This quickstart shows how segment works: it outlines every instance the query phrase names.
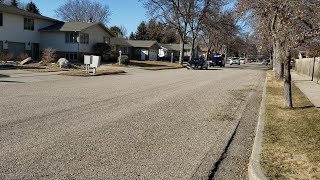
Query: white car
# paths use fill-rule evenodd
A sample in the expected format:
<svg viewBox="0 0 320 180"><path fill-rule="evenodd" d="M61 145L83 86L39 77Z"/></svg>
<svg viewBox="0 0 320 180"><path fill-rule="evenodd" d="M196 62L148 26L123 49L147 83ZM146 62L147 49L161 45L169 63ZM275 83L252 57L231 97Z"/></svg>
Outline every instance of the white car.
<svg viewBox="0 0 320 180"><path fill-rule="evenodd" d="M244 58L240 58L240 62L241 64L245 64L245 59Z"/></svg>
<svg viewBox="0 0 320 180"><path fill-rule="evenodd" d="M236 64L240 65L240 60L237 58L232 58L230 61L230 65Z"/></svg>

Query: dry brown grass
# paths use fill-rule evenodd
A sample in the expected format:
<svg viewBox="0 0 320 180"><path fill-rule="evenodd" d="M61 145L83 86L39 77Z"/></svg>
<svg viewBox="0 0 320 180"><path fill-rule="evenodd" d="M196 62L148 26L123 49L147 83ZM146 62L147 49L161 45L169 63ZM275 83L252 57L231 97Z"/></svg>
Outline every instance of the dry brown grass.
<svg viewBox="0 0 320 180"><path fill-rule="evenodd" d="M269 71L268 75L267 92L266 112L265 127L263 139L263 148L261 156L261 164L265 171L267 176L271 179L309 179L320 179L320 111L316 109L297 87L293 85L293 89L294 109L283 109L283 81L275 81L273 73Z"/></svg>
<svg viewBox="0 0 320 180"><path fill-rule="evenodd" d="M74 70L62 73L61 75L74 76L86 77L95 76L109 75L116 74L121 74L126 73L126 72L122 70L110 69L107 69L103 70L97 70L96 74L95 75L93 74L89 74L85 72L87 71L83 70Z"/></svg>
<svg viewBox="0 0 320 180"><path fill-rule="evenodd" d="M130 60L130 62L128 66L126 67L140 67L142 69L147 70L151 70L155 71L160 70L172 69L176 69L183 68L183 66L179 65L179 64L167 62L159 61L146 61ZM116 62L115 64L111 64L114 66L119 66ZM120 65L123 66L125 65Z"/></svg>

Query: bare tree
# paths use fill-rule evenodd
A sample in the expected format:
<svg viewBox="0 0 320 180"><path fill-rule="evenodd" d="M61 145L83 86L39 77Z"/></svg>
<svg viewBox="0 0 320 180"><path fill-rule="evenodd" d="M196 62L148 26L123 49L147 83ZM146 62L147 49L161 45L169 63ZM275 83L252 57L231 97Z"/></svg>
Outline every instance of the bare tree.
<svg viewBox="0 0 320 180"><path fill-rule="evenodd" d="M291 76L290 69L291 56L294 49L304 44L309 39L319 35L320 31L320 23L319 25L320 17L320 1L318 0L295 1L291 0L271 0L273 1L265 0L258 1L252 0L239 0L240 9L246 13L252 13L254 21L259 28L263 29L273 37L273 44L274 58L277 70L276 72L277 76L281 78L282 74L284 75L284 106L288 108L292 108Z"/></svg>
<svg viewBox="0 0 320 180"><path fill-rule="evenodd" d="M219 8L215 8L211 10L210 16L206 17L205 21L204 19L201 35L202 39L208 50L209 51L213 51L218 53L222 53L223 46L226 45L230 48L236 49L240 49L241 43L237 40L241 38L236 36L239 32L239 29L236 24L236 21L232 12L224 11L226 12L221 13L221 10L222 6ZM207 53L206 57L207 55L208 57L208 51Z"/></svg>
<svg viewBox="0 0 320 180"><path fill-rule="evenodd" d="M189 18L187 22L188 22L188 34L190 34L191 44L191 51L190 60L194 58L195 44L196 39L199 37L199 34L204 27L204 23L206 19L217 15L213 12L216 12L215 9L220 9L221 5L221 1L219 0L189 0L191 7Z"/></svg>
<svg viewBox="0 0 320 180"><path fill-rule="evenodd" d="M65 3L65 4L61 5L58 9L55 10L56 15L63 20L68 22L72 21L81 22L100 22L105 24L108 22L110 14L109 6L107 5L101 4L103 3L87 0L70 0Z"/></svg>
<svg viewBox="0 0 320 180"><path fill-rule="evenodd" d="M184 49L184 45L186 38L187 33L188 21L190 19L191 9L193 5L188 1L190 0L139 0L142 1L149 14L154 18L159 20L160 22L164 24L171 25L177 32L179 36L180 44L180 49L179 64L183 65Z"/></svg>

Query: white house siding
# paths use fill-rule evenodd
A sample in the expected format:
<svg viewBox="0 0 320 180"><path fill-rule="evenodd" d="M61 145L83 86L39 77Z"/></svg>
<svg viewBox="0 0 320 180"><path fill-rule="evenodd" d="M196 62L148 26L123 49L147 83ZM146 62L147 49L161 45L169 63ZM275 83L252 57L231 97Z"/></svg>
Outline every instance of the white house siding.
<svg viewBox="0 0 320 180"><path fill-rule="evenodd" d="M41 36L40 34L41 39L40 46L40 50L42 51L46 48L52 48L60 52L78 52L78 43L66 43L65 40L65 32L41 32Z"/></svg>
<svg viewBox="0 0 320 180"><path fill-rule="evenodd" d="M33 31L24 29L24 16L12 14L7 13L3 12L3 26L0 26L0 41L6 42L12 42L25 43L25 50L31 50L31 44L34 43L40 43L40 34L38 30L51 25L55 23L53 22L34 18L34 26L35 26ZM8 43L4 43L3 45L3 49L8 49Z"/></svg>
<svg viewBox="0 0 320 180"><path fill-rule="evenodd" d="M65 40L65 33L67 32L41 32L41 38L40 49L43 50L48 47L50 47L54 49L59 52L78 52L78 43L66 43ZM88 53L92 52L92 50L93 46L97 43L104 43L104 37L107 37L109 44L110 42L110 36L104 29L97 25L89 28L82 31L82 33L88 33L89 35L89 44L79 44L79 52L84 53Z"/></svg>
<svg viewBox="0 0 320 180"><path fill-rule="evenodd" d="M89 34L89 44L80 44L80 52L86 52L84 53L91 52L93 47L96 43L104 43L104 37L106 37L107 43L110 44L110 34L108 34L100 25L96 25L82 31L82 33L85 33Z"/></svg>

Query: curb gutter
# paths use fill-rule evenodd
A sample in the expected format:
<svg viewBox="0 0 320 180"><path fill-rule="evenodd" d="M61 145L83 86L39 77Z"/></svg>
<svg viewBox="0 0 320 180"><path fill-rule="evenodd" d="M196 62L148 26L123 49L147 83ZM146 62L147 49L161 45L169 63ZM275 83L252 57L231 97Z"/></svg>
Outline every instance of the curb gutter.
<svg viewBox="0 0 320 180"><path fill-rule="evenodd" d="M268 179L264 174L261 168L260 161L260 155L262 147L262 140L264 127L266 99L266 98L267 78L266 77L265 84L263 91L262 99L260 107L258 122L256 130L256 135L254 141L252 152L249 163L248 168L248 172L249 180L266 180Z"/></svg>

